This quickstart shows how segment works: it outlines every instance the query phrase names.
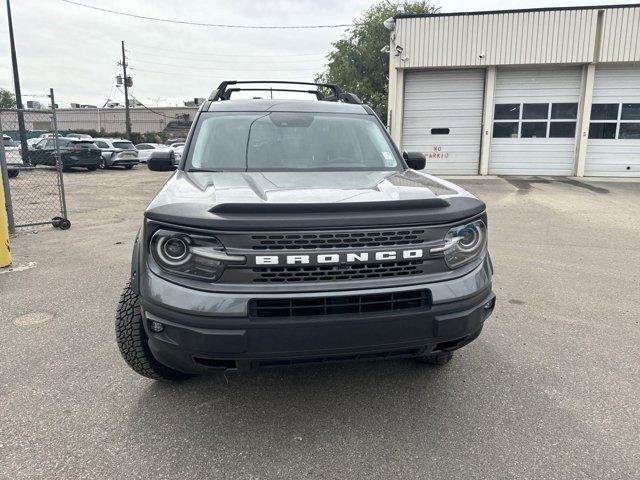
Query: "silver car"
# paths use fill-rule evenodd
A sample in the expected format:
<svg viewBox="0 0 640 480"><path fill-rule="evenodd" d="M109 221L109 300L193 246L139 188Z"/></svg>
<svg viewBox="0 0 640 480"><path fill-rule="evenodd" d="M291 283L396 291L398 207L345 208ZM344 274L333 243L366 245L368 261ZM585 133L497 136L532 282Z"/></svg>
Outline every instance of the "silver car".
<svg viewBox="0 0 640 480"><path fill-rule="evenodd" d="M127 169L131 169L139 163L138 152L133 143L126 139L104 138L97 138L92 141L102 152L102 160L99 166L102 169L118 166L123 167Z"/></svg>

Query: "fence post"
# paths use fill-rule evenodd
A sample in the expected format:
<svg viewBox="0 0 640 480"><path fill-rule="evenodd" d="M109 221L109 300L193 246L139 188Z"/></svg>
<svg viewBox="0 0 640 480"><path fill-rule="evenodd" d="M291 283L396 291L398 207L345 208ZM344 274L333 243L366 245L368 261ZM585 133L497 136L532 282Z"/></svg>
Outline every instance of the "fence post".
<svg viewBox="0 0 640 480"><path fill-rule="evenodd" d="M11 234L15 233L15 227L12 202L8 177L8 169L6 161L6 156L4 151L4 147L0 144L0 184L2 187L3 200L0 204L1 209L5 212L7 220L9 233ZM0 138L3 133L1 117L1 111L0 114Z"/></svg>
<svg viewBox="0 0 640 480"><path fill-rule="evenodd" d="M54 98L54 90L50 87L50 94L52 113L52 118L54 130L54 141L56 153L56 160L58 176L59 192L61 205L62 217L66 219L68 218L65 194L62 167L63 169L59 146L59 138L57 123L55 99Z"/></svg>

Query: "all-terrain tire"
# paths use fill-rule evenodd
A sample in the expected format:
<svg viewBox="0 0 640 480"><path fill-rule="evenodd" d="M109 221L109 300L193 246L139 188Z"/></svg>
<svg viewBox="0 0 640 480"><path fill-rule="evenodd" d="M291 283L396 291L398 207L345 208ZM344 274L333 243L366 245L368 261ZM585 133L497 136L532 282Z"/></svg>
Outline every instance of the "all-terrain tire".
<svg viewBox="0 0 640 480"><path fill-rule="evenodd" d="M453 357L453 351L448 352L443 352L417 357L414 359L420 363L437 366L441 366L446 364L450 362Z"/></svg>
<svg viewBox="0 0 640 480"><path fill-rule="evenodd" d="M187 379L190 375L177 371L159 363L153 356L147 342L148 338L144 329L138 295L131 289L129 281L121 296L117 309L115 327L117 343L122 356L129 366L140 375L156 380L175 381Z"/></svg>

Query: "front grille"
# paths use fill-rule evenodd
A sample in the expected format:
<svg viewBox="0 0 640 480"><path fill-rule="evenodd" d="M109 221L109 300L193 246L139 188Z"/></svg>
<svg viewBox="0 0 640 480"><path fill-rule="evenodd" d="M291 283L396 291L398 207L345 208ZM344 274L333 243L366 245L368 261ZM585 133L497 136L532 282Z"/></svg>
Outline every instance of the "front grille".
<svg viewBox="0 0 640 480"><path fill-rule="evenodd" d="M333 265L282 267L266 267L254 268L253 272L258 275L252 279L254 283L301 282L368 279L378 278L417 275L423 273L422 266L424 260L415 260L386 263L377 263L357 265Z"/></svg>
<svg viewBox="0 0 640 480"><path fill-rule="evenodd" d="M285 234L255 235L251 236L253 250L308 250L321 249L354 248L412 245L422 243L425 231L421 229L406 229L394 231L340 232Z"/></svg>
<svg viewBox="0 0 640 480"><path fill-rule="evenodd" d="M249 316L256 318L276 318L299 317L326 315L337 315L371 313L420 308L424 308L430 306L430 292L426 290L411 290L413 291L395 292L391 293L312 298L268 299L252 299L249 303Z"/></svg>

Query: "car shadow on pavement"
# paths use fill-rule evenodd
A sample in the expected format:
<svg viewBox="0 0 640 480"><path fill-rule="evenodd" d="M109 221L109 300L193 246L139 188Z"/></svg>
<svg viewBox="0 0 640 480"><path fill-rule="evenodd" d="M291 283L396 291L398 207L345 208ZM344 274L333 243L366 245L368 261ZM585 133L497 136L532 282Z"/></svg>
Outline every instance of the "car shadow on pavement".
<svg viewBox="0 0 640 480"><path fill-rule="evenodd" d="M550 373L535 365L513 364L485 341L480 340L459 352L449 365L435 368L403 360L303 367L200 377L180 384L150 383L142 390L128 417L128 431L145 453L154 457L158 448L168 450L189 446L189 454L171 458L178 470L192 471L194 459L206 457L233 477L241 467L237 462L260 465L268 456L270 464L278 465L278 472L295 472L296 464L319 465L345 455L375 477L390 467L388 456L394 455L394 462L403 459L410 465L420 465L446 473L448 468L458 468L462 462L470 466L501 457L503 465L496 465L495 473L509 471L510 458L495 454L503 450L517 456L518 468L535 468L539 460L527 452L537 451L548 456L543 462L561 461L567 450L581 452L596 464L615 466L613 445L590 445L594 433L555 401L554 397L540 387Z"/></svg>

